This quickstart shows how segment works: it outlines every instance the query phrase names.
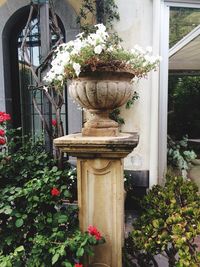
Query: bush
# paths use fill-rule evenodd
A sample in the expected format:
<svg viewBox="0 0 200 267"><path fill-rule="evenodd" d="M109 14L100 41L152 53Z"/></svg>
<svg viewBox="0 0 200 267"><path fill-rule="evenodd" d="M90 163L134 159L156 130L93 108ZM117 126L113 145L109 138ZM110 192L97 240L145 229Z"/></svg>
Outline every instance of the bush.
<svg viewBox="0 0 200 267"><path fill-rule="evenodd" d="M192 150L188 148L188 140L187 136L185 136L179 141L175 141L171 139L168 135L168 142L167 147L168 145L167 156L167 160L168 168L174 170L178 170L180 174L186 178L187 177L187 173L191 166L191 162L197 157L196 153Z"/></svg>
<svg viewBox="0 0 200 267"><path fill-rule="evenodd" d="M34 143L30 140L25 142L19 149L16 148L17 140L21 142L19 138L10 137L10 141L8 145L6 153L0 153L0 232L1 236L0 251L0 267L7 267L11 266L16 267L28 266L32 267L53 266L61 266L72 267L78 265L83 259L84 255L93 253L92 246L104 241L101 235L89 232L81 233L78 229L77 207L73 205L63 205L65 199L73 200L74 194L70 192L70 188L74 187L75 171L69 164L64 171L58 169L54 161L45 151L41 140Z"/></svg>
<svg viewBox="0 0 200 267"><path fill-rule="evenodd" d="M133 224L134 229L126 241L126 253L127 266L158 266L154 256L159 254L163 254L168 258L169 266L185 267L188 266L199 266L200 262L200 253L196 251L196 246L194 243L194 238L200 234L200 198L197 186L192 181L184 179L181 177L172 177L168 176L164 188L158 185L154 186L144 198L141 203L142 209L142 214ZM128 265L128 261L136 264L132 264Z"/></svg>

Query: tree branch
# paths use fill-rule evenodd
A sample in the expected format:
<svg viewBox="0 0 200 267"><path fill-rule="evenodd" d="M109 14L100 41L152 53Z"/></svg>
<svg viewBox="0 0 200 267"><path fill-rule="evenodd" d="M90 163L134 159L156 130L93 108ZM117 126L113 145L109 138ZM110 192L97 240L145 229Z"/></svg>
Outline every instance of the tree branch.
<svg viewBox="0 0 200 267"><path fill-rule="evenodd" d="M21 48L22 51L24 46L24 45L26 41L26 39L28 35L29 31L28 28L32 18L34 8L32 4L31 3L30 10L27 22L25 28L25 33L24 37L22 41Z"/></svg>
<svg viewBox="0 0 200 267"><path fill-rule="evenodd" d="M33 100L34 107L38 113L42 122L43 122L43 125L50 138L52 137L51 132L45 119L43 115L42 114L41 110L40 110L36 101L35 97L34 95L32 100Z"/></svg>

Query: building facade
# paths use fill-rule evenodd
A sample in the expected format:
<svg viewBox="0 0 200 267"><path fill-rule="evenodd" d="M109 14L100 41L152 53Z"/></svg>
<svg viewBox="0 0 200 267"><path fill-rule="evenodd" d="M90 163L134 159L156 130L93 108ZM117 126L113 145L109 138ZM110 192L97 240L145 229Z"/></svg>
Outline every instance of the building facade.
<svg viewBox="0 0 200 267"><path fill-rule="evenodd" d="M169 61L170 19L174 10L178 12L180 8L183 14L185 10L187 16L200 10L200 2L196 0L116 0L120 16L120 21L113 24L115 29L123 40L123 45L128 48L132 48L137 44L143 47L152 46L154 55L162 55L162 61L158 70L149 74L147 79L142 79L138 84L134 85L135 90L139 92L139 98L131 109L128 110L123 107L121 112L126 124L122 126L122 131L127 132L138 132L140 137L139 143L136 149L125 160L125 167L133 177L136 183L140 187L151 187L153 184L162 183L163 175L166 170L167 146L168 91ZM0 0L0 106L0 110L5 110L11 114L15 121L14 126L21 126L23 121L22 93L19 88L19 59L18 55L19 37L25 26L27 20L30 0ZM54 0L56 14L57 14L63 27L63 33L66 42L73 39L79 31L76 22L76 16L80 6L81 1L69 0ZM80 131L82 120L81 113L72 102L69 97L66 96L65 112L67 133ZM198 26L198 20L194 14L189 22L192 25ZM187 34L193 29L191 27ZM198 65L196 70L200 69Z"/></svg>

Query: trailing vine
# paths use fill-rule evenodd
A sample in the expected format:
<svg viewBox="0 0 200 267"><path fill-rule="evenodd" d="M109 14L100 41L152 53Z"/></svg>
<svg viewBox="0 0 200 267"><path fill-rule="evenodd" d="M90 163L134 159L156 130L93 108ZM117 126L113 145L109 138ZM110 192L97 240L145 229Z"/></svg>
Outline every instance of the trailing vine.
<svg viewBox="0 0 200 267"><path fill-rule="evenodd" d="M114 109L110 114L110 118L116 121L116 123L117 121L119 125L125 124L125 123L124 119L120 116L120 109L118 108ZM139 97L138 93L135 91L131 99L128 100L125 106L127 108L125 109L130 109L133 105L134 103Z"/></svg>

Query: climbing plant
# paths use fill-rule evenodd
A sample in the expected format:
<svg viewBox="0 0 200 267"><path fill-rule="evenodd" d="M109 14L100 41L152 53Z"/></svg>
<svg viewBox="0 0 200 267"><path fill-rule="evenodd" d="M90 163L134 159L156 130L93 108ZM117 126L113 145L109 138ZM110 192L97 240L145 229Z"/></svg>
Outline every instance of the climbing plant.
<svg viewBox="0 0 200 267"><path fill-rule="evenodd" d="M117 5L116 4L114 0L83 0L80 9L79 13L77 17L77 22L80 26L80 30L86 33L86 34L94 30L93 26L97 23L101 23L105 25L107 29L113 29L113 23L116 19L117 22L120 18Z"/></svg>

